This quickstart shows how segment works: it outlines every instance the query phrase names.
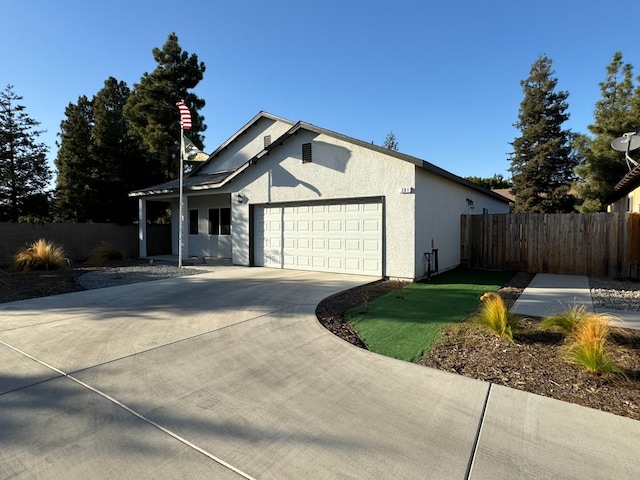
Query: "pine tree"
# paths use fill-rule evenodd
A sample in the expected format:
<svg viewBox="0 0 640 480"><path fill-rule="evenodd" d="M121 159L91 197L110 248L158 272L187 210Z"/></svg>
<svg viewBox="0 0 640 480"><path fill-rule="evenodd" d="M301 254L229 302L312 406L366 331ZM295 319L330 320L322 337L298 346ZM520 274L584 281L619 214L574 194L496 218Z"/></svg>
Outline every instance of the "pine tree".
<svg viewBox="0 0 640 480"><path fill-rule="evenodd" d="M96 168L93 180L98 202L92 220L104 222L129 223L137 218L137 201L128 197L128 192L149 185L146 164L147 156L136 139L128 133L129 127L123 115L123 109L130 95L130 90L125 82L118 82L115 78L111 77L105 81L104 87L92 99L94 122L92 130L93 148L93 161Z"/></svg>
<svg viewBox="0 0 640 480"><path fill-rule="evenodd" d="M93 158L94 144L92 134L94 122L92 102L85 96L80 96L76 105L71 103L65 109L66 119L61 122L58 146L58 152L55 162L57 170L55 201L55 221L87 222L92 220L96 196L95 186L93 180L95 173Z"/></svg>
<svg viewBox="0 0 640 480"><path fill-rule="evenodd" d="M574 183L577 196L584 200L579 209L582 213L602 210L604 206L602 200L611 192L616 184L628 170L622 154L613 150L610 145L612 140L627 132L639 130L640 126L640 103L637 90L634 96L632 65L623 63L622 52L616 52L606 70L607 74L605 81L600 83L602 98L595 104L594 123L588 127L593 136L579 135L574 146L584 160L583 164L575 169L579 179Z"/></svg>
<svg viewBox="0 0 640 480"><path fill-rule="evenodd" d="M521 212L555 213L571 211L573 207L572 198L568 194L574 175L573 171L578 162L571 145L573 136L570 130L562 128L563 123L569 118L567 101L568 93L564 91L556 91L557 79L553 77L552 61L542 54L532 65L529 77L521 82L524 96L519 109L518 120L514 125L522 134L511 143L514 149L510 157L513 186L512 190L516 198L514 211Z"/></svg>
<svg viewBox="0 0 640 480"><path fill-rule="evenodd" d="M389 149L389 150L398 151L399 145L396 139L395 135L392 131L388 133L383 144L383 147Z"/></svg>
<svg viewBox="0 0 640 480"><path fill-rule="evenodd" d="M47 199L47 194L46 190L52 174L47 162L46 156L48 149L44 143L38 143L37 138L44 132L35 129L40 123L30 117L25 110L25 106L18 104L24 99L13 91L13 86L9 85L0 94L0 219L18 222L21 216L41 216L42 212L30 210L35 207L42 208L39 204Z"/></svg>
<svg viewBox="0 0 640 480"><path fill-rule="evenodd" d="M125 118L130 122L131 132L149 152L153 163L149 166L148 177L149 183L174 179L179 175L179 137L180 131L178 110L175 103L182 99L190 109L192 120L192 128L189 133L190 138L198 148L202 148L202 139L200 132L205 131L204 119L199 113L206 103L190 91L202 80L205 69L204 63L198 61L197 55L184 52L178 44L178 38L173 32L168 38L162 49L153 48L153 56L158 65L154 71L143 75L140 82L135 85L124 110Z"/></svg>

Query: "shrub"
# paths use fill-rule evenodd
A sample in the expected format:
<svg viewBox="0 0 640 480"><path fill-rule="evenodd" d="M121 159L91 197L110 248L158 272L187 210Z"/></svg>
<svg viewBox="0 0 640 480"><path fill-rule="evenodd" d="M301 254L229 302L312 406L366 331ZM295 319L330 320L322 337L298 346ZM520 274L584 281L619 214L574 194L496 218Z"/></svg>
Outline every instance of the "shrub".
<svg viewBox="0 0 640 480"><path fill-rule="evenodd" d="M43 239L40 239L21 249L15 256L13 267L14 271L27 272L33 270L52 270L65 268L69 265L69 260L66 255L62 246Z"/></svg>
<svg viewBox="0 0 640 480"><path fill-rule="evenodd" d="M481 299L482 303L474 319L476 323L490 330L502 338L506 339L513 343L513 335L519 329L520 317L508 311L501 297L496 292L489 292L482 295Z"/></svg>
<svg viewBox="0 0 640 480"><path fill-rule="evenodd" d="M124 255L121 251L116 248L111 244L103 241L91 254L88 260L91 263L106 263L111 261L115 261L124 259Z"/></svg>

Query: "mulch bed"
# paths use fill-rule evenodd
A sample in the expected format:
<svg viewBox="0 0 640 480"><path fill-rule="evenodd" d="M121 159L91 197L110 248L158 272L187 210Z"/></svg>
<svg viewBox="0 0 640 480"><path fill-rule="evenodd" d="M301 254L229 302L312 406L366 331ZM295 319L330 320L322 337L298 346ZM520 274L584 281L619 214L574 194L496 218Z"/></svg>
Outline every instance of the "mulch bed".
<svg viewBox="0 0 640 480"><path fill-rule="evenodd" d="M611 341L613 357L623 370L623 375L592 374L568 362L563 356L563 337L558 333L543 331L538 328L541 319L533 318L523 319L523 330L515 336L513 344L481 329L468 318L463 322L445 327L442 336L430 351L423 356L418 364L525 391L597 409L634 419L640 421L640 331L615 328ZM402 283L396 282L379 282L345 292L321 302L316 312L321 323L333 333L347 341L362 348L367 348L344 318L344 313L350 308L381 295L399 289ZM499 292L508 307L512 305L534 276L526 273L518 273Z"/></svg>
<svg viewBox="0 0 640 480"><path fill-rule="evenodd" d="M149 263L141 260L123 260L111 262L105 265L78 264L66 269L45 271L34 271L23 273L12 272L8 267L0 268L0 303L61 294L86 290L76 282L77 277L87 272L123 266L136 265Z"/></svg>

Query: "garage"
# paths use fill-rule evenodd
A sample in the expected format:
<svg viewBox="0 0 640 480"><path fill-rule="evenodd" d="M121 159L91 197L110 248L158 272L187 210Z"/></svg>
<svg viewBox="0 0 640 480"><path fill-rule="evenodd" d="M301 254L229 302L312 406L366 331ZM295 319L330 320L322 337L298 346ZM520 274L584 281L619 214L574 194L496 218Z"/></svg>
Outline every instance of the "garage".
<svg viewBox="0 0 640 480"><path fill-rule="evenodd" d="M319 203L304 203L256 206L254 212L254 264L258 266L378 276L382 276L383 235L383 205L381 199L376 199Z"/></svg>

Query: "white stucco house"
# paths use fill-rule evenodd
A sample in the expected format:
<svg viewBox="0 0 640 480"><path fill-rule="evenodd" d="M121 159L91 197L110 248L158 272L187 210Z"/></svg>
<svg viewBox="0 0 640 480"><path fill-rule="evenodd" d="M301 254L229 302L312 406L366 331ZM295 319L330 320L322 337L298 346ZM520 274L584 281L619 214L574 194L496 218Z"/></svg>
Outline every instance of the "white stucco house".
<svg viewBox="0 0 640 480"><path fill-rule="evenodd" d="M325 271L413 280L426 274L425 254L437 249L440 272L460 264L460 214L509 213L509 201L500 195L469 182L426 161L365 142L303 122L293 122L261 111L212 153L209 159L184 178L185 217L183 256L228 258L238 265ZM146 201L166 201L172 205L172 254L178 254L179 184L177 180L133 192L129 195L139 198L140 224L140 256L146 256Z"/></svg>

